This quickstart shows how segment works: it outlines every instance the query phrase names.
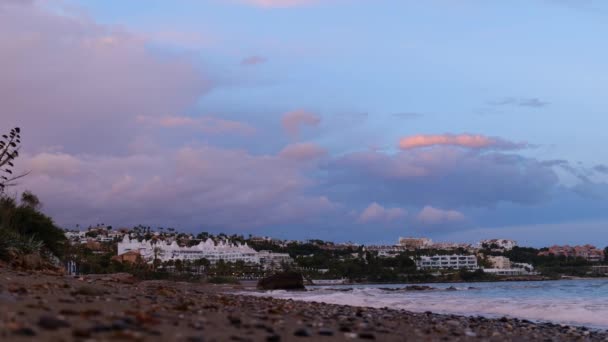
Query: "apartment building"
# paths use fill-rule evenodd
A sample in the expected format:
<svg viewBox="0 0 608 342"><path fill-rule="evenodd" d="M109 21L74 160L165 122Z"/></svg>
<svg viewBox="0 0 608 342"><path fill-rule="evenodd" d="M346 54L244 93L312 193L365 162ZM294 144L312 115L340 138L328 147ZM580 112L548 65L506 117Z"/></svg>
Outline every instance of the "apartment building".
<svg viewBox="0 0 608 342"><path fill-rule="evenodd" d="M563 246L559 246L555 245L551 247L546 251L539 252L539 256L564 256L568 258L581 258L585 259L590 262L600 262L604 260L605 256L603 250L599 249L592 245L587 244L582 246L571 246L567 245Z"/></svg>
<svg viewBox="0 0 608 342"><path fill-rule="evenodd" d="M417 260L415 260L416 264L419 269L463 269L461 268L470 269L477 269L478 265L476 256L472 255L457 255L442 255L426 256L422 256Z"/></svg>

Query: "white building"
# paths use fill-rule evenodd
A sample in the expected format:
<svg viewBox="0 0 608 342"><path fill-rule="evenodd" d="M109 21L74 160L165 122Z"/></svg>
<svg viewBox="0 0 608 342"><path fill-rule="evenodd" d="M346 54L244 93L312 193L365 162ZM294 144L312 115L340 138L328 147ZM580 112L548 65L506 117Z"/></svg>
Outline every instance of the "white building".
<svg viewBox="0 0 608 342"><path fill-rule="evenodd" d="M79 240L85 238L86 231L78 231L71 230L73 231L65 231L64 234L68 240Z"/></svg>
<svg viewBox="0 0 608 342"><path fill-rule="evenodd" d="M534 273L534 266L528 263L519 263L511 262L511 267L514 268L524 269L529 272L532 273Z"/></svg>
<svg viewBox="0 0 608 342"><path fill-rule="evenodd" d="M383 258L394 258L398 256L398 253L397 253L390 251L380 250L382 251L378 251L378 257Z"/></svg>
<svg viewBox="0 0 608 342"><path fill-rule="evenodd" d="M479 248L499 249L506 250L510 250L517 246L517 241L506 239L489 239L487 240L483 240L478 243Z"/></svg>
<svg viewBox="0 0 608 342"><path fill-rule="evenodd" d="M288 253L276 253L269 251L258 251L257 254L259 259L259 263L263 265L265 269L280 269L284 265L288 265L293 263L293 260Z"/></svg>
<svg viewBox="0 0 608 342"><path fill-rule="evenodd" d="M246 244L233 244L225 241L221 241L217 243L210 239L203 241L196 245L189 247L180 247L176 241L169 243L163 241L130 239L129 235L125 235L122 241L118 243L118 256L130 251L138 251L143 259L148 262L152 262L155 258L163 262L171 260L187 260L192 261L202 259L207 259L212 265L221 260L228 262L242 261L249 264L262 264L265 268L270 269L278 268L284 264L289 264L293 262L289 254L275 253L268 251L257 252Z"/></svg>
<svg viewBox="0 0 608 342"><path fill-rule="evenodd" d="M398 244L408 249L424 249L429 247L433 244L431 239L429 238L424 238L404 237L400 237L398 241Z"/></svg>
<svg viewBox="0 0 608 342"><path fill-rule="evenodd" d="M463 268L470 269L478 269L477 259L475 255L435 255L433 256L421 256L419 260L416 260L416 264L419 269L459 269Z"/></svg>
<svg viewBox="0 0 608 342"><path fill-rule="evenodd" d="M488 261L492 264L493 268L500 269L507 269L511 268L511 262L509 258L502 256L488 256Z"/></svg>
<svg viewBox="0 0 608 342"><path fill-rule="evenodd" d="M525 269L521 268L484 268L483 271L485 273L504 276L510 276L527 275L532 274Z"/></svg>
<svg viewBox="0 0 608 342"><path fill-rule="evenodd" d="M488 261L492 262L493 268L484 268L483 271L490 274L506 276L530 275L537 274L534 272L534 268L531 264L523 263L519 263L511 262L509 258L502 256L488 256Z"/></svg>

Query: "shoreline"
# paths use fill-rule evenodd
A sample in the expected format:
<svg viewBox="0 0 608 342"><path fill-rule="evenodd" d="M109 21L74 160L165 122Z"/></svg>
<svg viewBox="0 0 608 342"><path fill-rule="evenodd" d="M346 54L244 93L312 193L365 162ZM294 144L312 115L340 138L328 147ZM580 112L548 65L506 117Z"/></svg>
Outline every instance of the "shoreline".
<svg viewBox="0 0 608 342"><path fill-rule="evenodd" d="M389 309L400 313L417 315L422 314L440 316L458 317L468 319L480 319L505 321L505 319L517 322L527 322L538 325L556 326L563 327L574 327L606 334L608 339L608 326L599 326L580 324L575 322L567 323L563 323L546 320L534 319L510 315L490 314L482 314L446 313L427 311L416 311L405 309ZM276 300L281 300L305 303L317 303L327 305L347 306L357 309L385 309L377 307L361 305L332 303L320 301L312 301L295 298L296 299L279 298L268 295L265 295L265 291L256 291L247 290L234 292L233 294L245 296L250 296L258 298L266 298ZM428 291L441 290L439 289L434 289Z"/></svg>
<svg viewBox="0 0 608 342"><path fill-rule="evenodd" d="M572 323L562 323L532 319L527 319L521 317L498 315L470 314L472 315L433 312L429 311L422 312L403 309L392 309L385 307L379 308L371 306L366 306L338 304L314 301L309 301L297 299L276 298L271 296L257 295L253 295L242 292L236 292L235 295L241 296L283 301L292 301L298 303L309 303L332 306L349 307L355 310L387 310L397 312L404 315L424 315L437 318L446 318L464 320L476 320L487 321L512 322L528 324L540 326L582 329L583 331L587 331L605 334L608 340L608 327L604 327L580 324Z"/></svg>
<svg viewBox="0 0 608 342"><path fill-rule="evenodd" d="M20 341L82 341L86 340L107 341L118 339L130 341L299 341L361 341L366 340L403 341L405 335L410 340L441 341L533 341L549 339L556 341L600 341L608 339L608 331L549 323L540 323L514 318L495 319L430 313L419 313L383 308L372 308L278 299L237 293L246 289L242 286L162 281L139 281L126 274L86 276L79 278L35 272L20 272L0 267L0 339Z"/></svg>
<svg viewBox="0 0 608 342"><path fill-rule="evenodd" d="M489 283L512 282L534 282L572 280L608 280L608 276L588 277L578 277L564 276L561 278L550 278L541 276L538 278L520 278L522 279L514 278L497 279L487 280L481 280L465 281L461 280L453 281L438 281L404 282L348 282L341 284L321 284L317 285L313 284L306 284L306 286L312 286L316 287L327 286L348 286L371 285L410 285L433 284L445 284L476 283Z"/></svg>

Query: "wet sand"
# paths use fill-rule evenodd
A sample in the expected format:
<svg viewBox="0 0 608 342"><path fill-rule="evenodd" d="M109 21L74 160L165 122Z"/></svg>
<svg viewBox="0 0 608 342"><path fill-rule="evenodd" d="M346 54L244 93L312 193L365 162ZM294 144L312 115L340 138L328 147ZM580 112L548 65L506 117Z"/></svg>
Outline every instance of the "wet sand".
<svg viewBox="0 0 608 342"><path fill-rule="evenodd" d="M23 341L105 341L113 340L152 341L350 341L365 340L398 341L608 341L608 333L587 328L535 323L516 319L491 319L427 313L413 313L397 310L364 308L239 295L235 292L246 289L241 286L198 284L163 281L138 281L126 274L91 276L80 278L52 274L20 272L0 267L0 340Z"/></svg>

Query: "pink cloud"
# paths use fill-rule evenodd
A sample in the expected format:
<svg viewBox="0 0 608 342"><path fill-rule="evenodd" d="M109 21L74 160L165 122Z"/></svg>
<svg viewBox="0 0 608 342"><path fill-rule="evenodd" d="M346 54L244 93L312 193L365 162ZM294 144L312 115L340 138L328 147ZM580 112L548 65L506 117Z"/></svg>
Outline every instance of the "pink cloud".
<svg viewBox="0 0 608 342"><path fill-rule="evenodd" d="M141 115L136 118L138 123L167 128L184 128L198 130L198 131L210 134L231 134L250 135L255 134L256 130L255 127L239 121L226 120L213 117L206 117L196 118L179 116L151 117L141 116Z"/></svg>
<svg viewBox="0 0 608 342"><path fill-rule="evenodd" d="M46 175L50 177L71 177L80 173L81 172L82 164L80 160L74 156L62 153L50 153L44 152L31 157L27 158L27 162L25 165L24 169L34 172Z"/></svg>
<svg viewBox="0 0 608 342"><path fill-rule="evenodd" d="M246 66L252 66L265 63L267 62L267 59L265 57L257 56L251 56L246 58L245 58L241 61L241 65Z"/></svg>
<svg viewBox="0 0 608 342"><path fill-rule="evenodd" d="M20 185L20 190L33 189L45 203L45 210L61 224L90 223L111 221L126 225L148 222L152 224L197 225L203 223L231 229L247 229L266 225L308 221L335 210L339 206L321 194L309 195L304 193L313 183L298 164L276 156L254 155L242 150L220 148L209 146L194 146L175 149L161 149L149 154L142 153L122 156L76 155L64 153L44 153L33 155L23 155L20 168L31 170L31 174Z"/></svg>
<svg viewBox="0 0 608 342"><path fill-rule="evenodd" d="M419 213L417 216L417 220L425 224L433 225L450 223L461 222L465 220L465 216L461 212L453 210L443 210L435 208L431 206L425 206Z"/></svg>
<svg viewBox="0 0 608 342"><path fill-rule="evenodd" d="M426 147L437 146L455 146L476 149L484 149L488 148L499 149L520 149L526 146L526 144L514 143L498 138L481 135L463 134L458 135L450 134L443 134L439 135L415 135L402 138L399 142L399 147L404 150Z"/></svg>
<svg viewBox="0 0 608 342"><path fill-rule="evenodd" d="M212 88L210 78L185 55L157 56L148 47L149 40L145 36L96 23L91 18L75 13L63 15L45 8L43 2L23 2L18 6L3 6L0 12L0 62L2 73L0 80L0 102L2 106L2 119L4 126L23 126L28 145L43 149L47 146L63 146L72 152L111 153L121 150L132 141L137 125L136 115L158 118L170 113L181 113L191 108L199 98Z"/></svg>
<svg viewBox="0 0 608 342"><path fill-rule="evenodd" d="M311 126L318 126L321 121L320 117L313 113L302 110L298 110L290 112L283 115L282 120L282 125L286 132L291 136L295 138L299 137L300 131L302 126L306 125Z"/></svg>
<svg viewBox="0 0 608 342"><path fill-rule="evenodd" d="M279 152L279 157L297 161L306 161L315 160L324 156L327 154L326 150L320 146L314 143L306 142L308 143L297 143L289 145L284 148Z"/></svg>
<svg viewBox="0 0 608 342"><path fill-rule="evenodd" d="M158 124L159 122L160 126L167 127L178 127L195 125L198 123L195 119L188 117L180 117L172 116L170 117L166 117L160 118Z"/></svg>
<svg viewBox="0 0 608 342"><path fill-rule="evenodd" d="M382 222L391 222L400 219L404 218L407 214L405 210L401 208L386 208L382 206L375 202L372 202L359 216L358 221L359 223Z"/></svg>

